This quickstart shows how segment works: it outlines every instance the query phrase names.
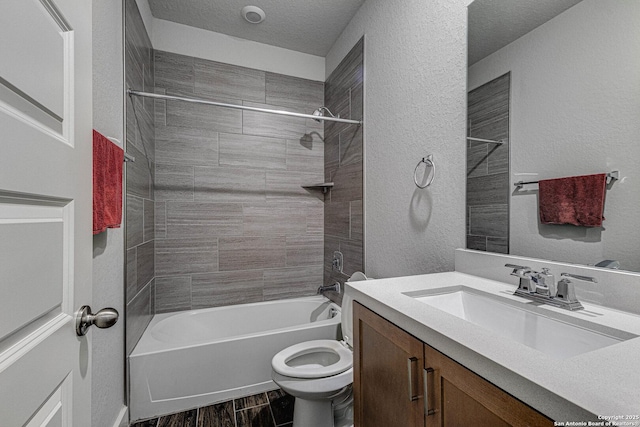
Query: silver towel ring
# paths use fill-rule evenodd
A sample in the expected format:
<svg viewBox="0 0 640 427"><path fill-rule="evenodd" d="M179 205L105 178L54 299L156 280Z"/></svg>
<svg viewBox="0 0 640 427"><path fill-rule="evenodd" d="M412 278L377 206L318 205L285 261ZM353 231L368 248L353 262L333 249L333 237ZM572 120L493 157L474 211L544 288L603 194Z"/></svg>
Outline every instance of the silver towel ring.
<svg viewBox="0 0 640 427"><path fill-rule="evenodd" d="M427 187L431 185L435 177L435 165L433 161L433 155L429 154L421 159L416 166L414 170L414 182L417 187L422 189ZM431 168L432 172L428 175L428 179L424 185L420 185L418 181L418 177L417 175L418 169L422 162L426 164L425 168Z"/></svg>

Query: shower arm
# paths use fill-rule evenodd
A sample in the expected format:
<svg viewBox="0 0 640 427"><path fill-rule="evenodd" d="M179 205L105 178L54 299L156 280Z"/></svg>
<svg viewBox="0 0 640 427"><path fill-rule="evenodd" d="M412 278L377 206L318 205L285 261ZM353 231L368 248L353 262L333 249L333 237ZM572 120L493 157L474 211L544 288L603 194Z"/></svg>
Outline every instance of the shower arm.
<svg viewBox="0 0 640 427"><path fill-rule="evenodd" d="M362 125L364 122L357 120L345 119L337 117L317 116L310 114L305 114L292 112L281 110L274 110L262 108L212 101L196 98L168 95L162 94L158 94L127 89L127 94L130 96L137 96L156 99L182 101L192 103L216 106L227 108L237 109L264 113L281 115L309 119L337 122Z"/></svg>

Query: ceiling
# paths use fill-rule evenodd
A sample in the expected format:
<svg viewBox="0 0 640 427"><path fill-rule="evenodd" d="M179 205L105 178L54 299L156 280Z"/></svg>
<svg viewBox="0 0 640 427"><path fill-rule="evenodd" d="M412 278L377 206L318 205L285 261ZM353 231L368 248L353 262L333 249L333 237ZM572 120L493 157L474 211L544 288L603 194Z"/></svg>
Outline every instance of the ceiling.
<svg viewBox="0 0 640 427"><path fill-rule="evenodd" d="M305 53L325 57L343 30L365 0L297 0L293 1L271 0L148 0L153 17L182 24ZM248 5L254 5L264 9L266 16L265 21L257 25L248 23L241 15L241 9Z"/></svg>
<svg viewBox="0 0 640 427"><path fill-rule="evenodd" d="M471 65L514 41L568 9L582 0L476 0L468 6L468 64Z"/></svg>
<svg viewBox="0 0 640 427"><path fill-rule="evenodd" d="M365 0L297 0L293 1L271 0L148 0L153 17L258 42L319 56L325 57L343 30ZM475 0L469 5L468 32L468 64L471 65L507 45L573 6L582 0ZM265 21L256 25L247 23L241 15L241 9L248 5L254 5L263 9L267 15Z"/></svg>

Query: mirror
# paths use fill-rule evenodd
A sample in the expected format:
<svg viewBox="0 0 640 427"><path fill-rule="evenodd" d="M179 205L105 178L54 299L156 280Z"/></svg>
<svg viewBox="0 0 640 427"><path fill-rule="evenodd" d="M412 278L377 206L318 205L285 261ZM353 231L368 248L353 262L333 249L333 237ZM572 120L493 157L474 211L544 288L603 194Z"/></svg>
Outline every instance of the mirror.
<svg viewBox="0 0 640 427"><path fill-rule="evenodd" d="M474 247L473 223L468 226L468 247L577 264L594 265L604 260L619 261L619 269L640 272L640 86L640 1L570 0L566 1L476 0L469 7L469 55L468 88L469 93L502 76L508 75L508 137L498 150L496 144L468 143L468 169L467 188L478 188L489 198L498 193L504 198L503 218L508 229L501 245L491 245L490 236L484 239L485 247ZM619 170L619 178L607 186L603 226L590 228L570 225L546 225L540 223L538 212L538 185L532 184L517 188L514 182L603 173ZM479 176L477 166L501 150L508 164L496 173L504 174L498 188L488 184L487 176ZM495 225L501 216L500 211L485 210L484 219ZM472 223L481 216L471 215L467 221ZM477 156L477 150L483 150L484 156ZM468 212L471 207L468 195Z"/></svg>

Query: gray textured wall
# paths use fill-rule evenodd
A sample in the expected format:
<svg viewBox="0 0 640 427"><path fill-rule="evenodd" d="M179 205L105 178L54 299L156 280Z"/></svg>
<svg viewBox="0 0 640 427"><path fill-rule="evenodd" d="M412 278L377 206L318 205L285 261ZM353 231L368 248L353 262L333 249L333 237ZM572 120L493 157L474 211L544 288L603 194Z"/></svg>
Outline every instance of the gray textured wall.
<svg viewBox="0 0 640 427"><path fill-rule="evenodd" d="M465 246L465 187L466 151L465 139L466 93L466 29L468 0L448 0L391 2L382 0L367 0L337 41L327 57L328 76L356 42L365 34L365 146L364 150L365 202L365 268L368 276L387 277L450 270L454 269L454 249ZM413 171L419 159L433 153L437 171L433 186L421 191L413 184Z"/></svg>
<svg viewBox="0 0 640 427"><path fill-rule="evenodd" d="M124 322L123 267L124 259L123 250L124 228L119 229L110 229L93 237L93 294L91 306L96 311L105 307L115 307L121 315L120 321L109 329L92 331L92 427L114 426L125 406L124 365ZM122 1L105 2L93 0L93 127L103 134L123 141L124 130L123 121L122 20Z"/></svg>

